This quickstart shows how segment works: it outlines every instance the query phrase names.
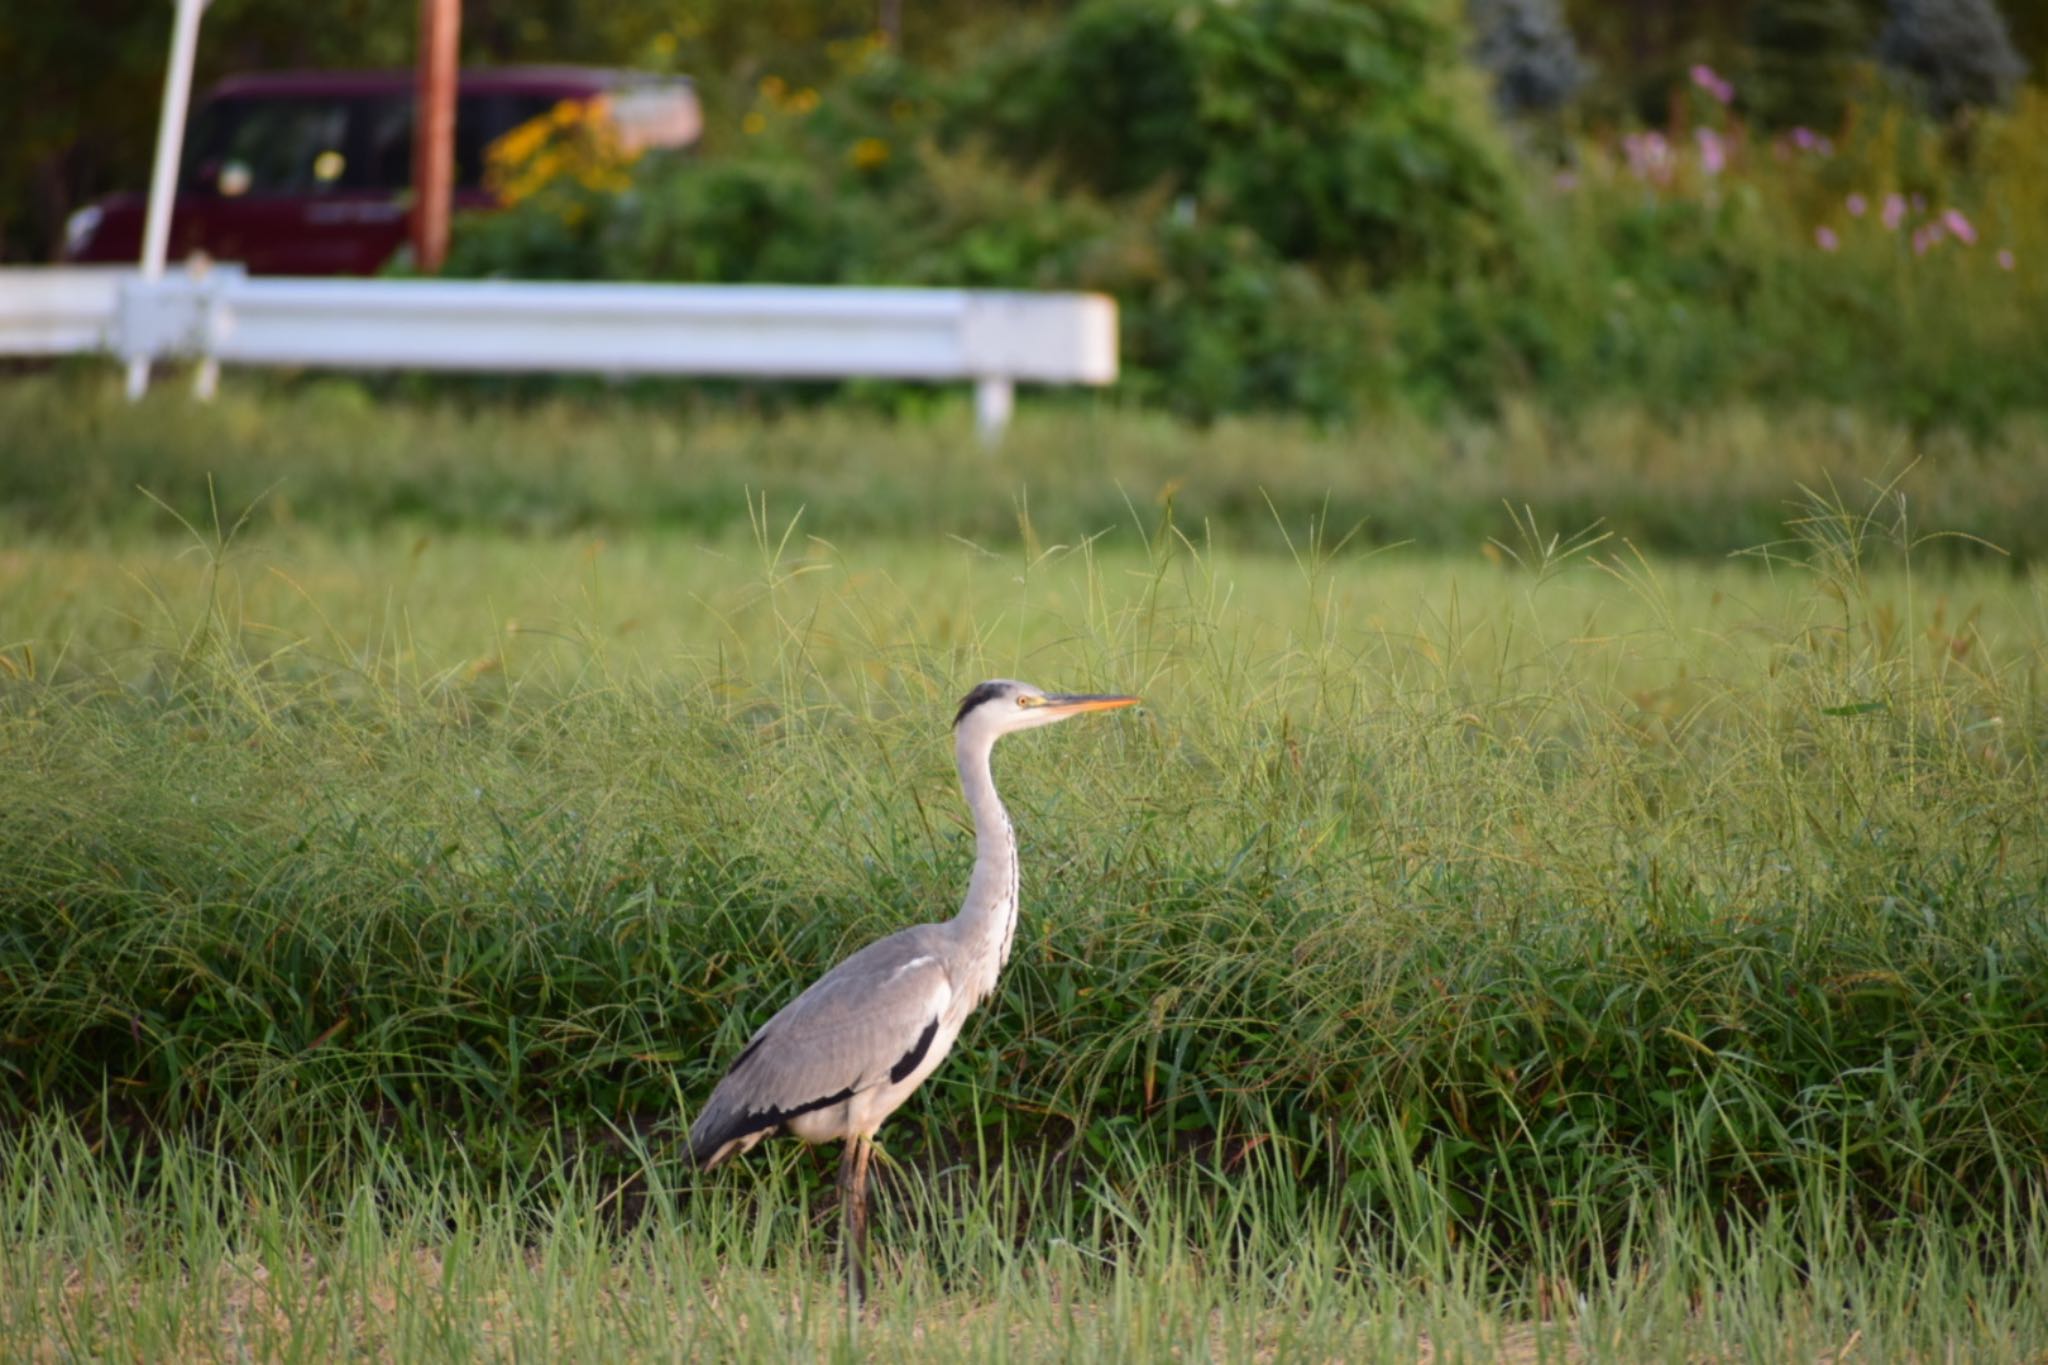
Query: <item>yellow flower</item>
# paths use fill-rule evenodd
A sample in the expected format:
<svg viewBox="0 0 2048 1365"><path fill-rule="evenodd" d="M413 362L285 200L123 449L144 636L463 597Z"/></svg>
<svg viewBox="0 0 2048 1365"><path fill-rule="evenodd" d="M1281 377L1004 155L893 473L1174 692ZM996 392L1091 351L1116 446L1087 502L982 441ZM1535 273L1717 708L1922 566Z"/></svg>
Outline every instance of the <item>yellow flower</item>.
<svg viewBox="0 0 2048 1365"><path fill-rule="evenodd" d="M772 102L780 101L787 88L785 81L780 76L770 75L761 79L758 86L759 91L762 96Z"/></svg>
<svg viewBox="0 0 2048 1365"><path fill-rule="evenodd" d="M750 135L757 135L764 131L766 126L766 120L764 115L758 111L747 113L742 123L743 131Z"/></svg>
<svg viewBox="0 0 2048 1365"><path fill-rule="evenodd" d="M855 168L864 171L875 169L886 163L891 155L889 145L883 140L873 137L864 137L853 144L849 151L849 159Z"/></svg>
<svg viewBox="0 0 2048 1365"><path fill-rule="evenodd" d="M806 114L814 110L819 105L819 97L815 89L805 88L795 93L785 106L797 114Z"/></svg>
<svg viewBox="0 0 2048 1365"><path fill-rule="evenodd" d="M625 171L638 157L622 148L606 100L566 101L500 136L486 150L486 186L508 207L540 195L557 181L568 180L593 190L619 191L630 187L631 178Z"/></svg>
<svg viewBox="0 0 2048 1365"><path fill-rule="evenodd" d="M548 127L544 120L536 118L521 123L494 140L487 150L487 158L494 164L510 166L528 160L548 136Z"/></svg>

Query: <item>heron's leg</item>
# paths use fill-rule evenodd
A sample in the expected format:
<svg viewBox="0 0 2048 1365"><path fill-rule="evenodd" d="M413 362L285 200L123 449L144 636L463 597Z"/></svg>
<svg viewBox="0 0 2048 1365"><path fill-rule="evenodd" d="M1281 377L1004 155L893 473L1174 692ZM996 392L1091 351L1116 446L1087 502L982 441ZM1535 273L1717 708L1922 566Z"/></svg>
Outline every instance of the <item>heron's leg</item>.
<svg viewBox="0 0 2048 1365"><path fill-rule="evenodd" d="M866 1298L865 1250L868 1218L866 1198L866 1177L871 1146L869 1137L855 1136L847 1139L842 1155L840 1178L843 1220L842 1253L846 1261L849 1306L858 1308Z"/></svg>

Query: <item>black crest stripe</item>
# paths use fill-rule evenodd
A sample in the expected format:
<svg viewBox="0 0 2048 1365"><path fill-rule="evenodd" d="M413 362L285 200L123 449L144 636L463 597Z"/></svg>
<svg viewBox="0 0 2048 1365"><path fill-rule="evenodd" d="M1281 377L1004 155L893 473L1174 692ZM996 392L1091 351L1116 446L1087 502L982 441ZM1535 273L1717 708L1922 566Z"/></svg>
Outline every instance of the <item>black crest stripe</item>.
<svg viewBox="0 0 2048 1365"><path fill-rule="evenodd" d="M1001 695L1001 688L996 683L984 683L977 686L963 698L953 723L956 727L968 713L980 705Z"/></svg>

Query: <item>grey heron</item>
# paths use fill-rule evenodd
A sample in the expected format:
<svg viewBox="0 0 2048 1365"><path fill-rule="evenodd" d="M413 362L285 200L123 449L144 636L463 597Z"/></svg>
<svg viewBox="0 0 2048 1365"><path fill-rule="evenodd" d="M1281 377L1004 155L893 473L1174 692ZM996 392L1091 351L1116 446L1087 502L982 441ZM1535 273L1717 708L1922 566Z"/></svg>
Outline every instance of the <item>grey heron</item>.
<svg viewBox="0 0 2048 1365"><path fill-rule="evenodd" d="M999 680L982 683L964 697L953 724L959 780L975 829L976 857L964 902L952 919L901 929L850 955L776 1013L742 1049L691 1126L690 1158L707 1170L781 1131L812 1144L843 1140L840 1174L849 1298L856 1302L865 1294L866 1179L872 1141L878 1128L943 1061L973 1009L993 992L1013 945L1019 907L1019 876L1015 832L993 783L989 759L996 741L1011 732L1041 727L1084 713L1134 705L1136 696L1046 693L1023 682Z"/></svg>

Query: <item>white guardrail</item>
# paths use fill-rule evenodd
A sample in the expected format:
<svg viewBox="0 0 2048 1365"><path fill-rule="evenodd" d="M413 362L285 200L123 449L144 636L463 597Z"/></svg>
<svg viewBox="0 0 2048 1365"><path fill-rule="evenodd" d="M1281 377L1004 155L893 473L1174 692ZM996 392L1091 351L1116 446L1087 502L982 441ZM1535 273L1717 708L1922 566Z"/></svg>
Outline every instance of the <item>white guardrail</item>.
<svg viewBox="0 0 2048 1365"><path fill-rule="evenodd" d="M1103 385L1117 377L1117 319L1114 301L1099 295L895 288L683 285L248 277L238 266L149 280L131 269L63 267L0 270L0 356L103 352L128 362L133 394L146 387L149 363L167 358L199 361L198 392L208 394L218 364L317 368L583 372L611 375L684 375L753 378L881 378L975 383L977 428L992 443L1008 423L1017 382Z"/></svg>
<svg viewBox="0 0 2048 1365"><path fill-rule="evenodd" d="M113 352L121 280L136 273L126 268L98 267L0 268L0 356L48 356L89 352Z"/></svg>

